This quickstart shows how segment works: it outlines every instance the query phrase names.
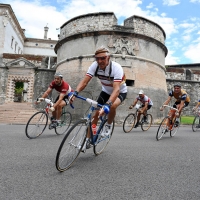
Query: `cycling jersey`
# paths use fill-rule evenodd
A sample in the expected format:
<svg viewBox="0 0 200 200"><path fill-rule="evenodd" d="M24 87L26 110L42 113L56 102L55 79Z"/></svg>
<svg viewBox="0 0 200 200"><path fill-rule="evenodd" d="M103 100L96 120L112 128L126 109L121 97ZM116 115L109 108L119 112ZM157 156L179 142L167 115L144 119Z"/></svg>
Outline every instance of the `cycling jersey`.
<svg viewBox="0 0 200 200"><path fill-rule="evenodd" d="M72 91L70 86L67 82L63 81L62 80L62 84L59 86L55 84L55 81L52 81L49 86L51 89L54 89L59 92L65 95L66 95Z"/></svg>
<svg viewBox="0 0 200 200"><path fill-rule="evenodd" d="M149 106L150 104L152 107L153 103L152 101L148 96L144 95L144 98L141 98L139 95L136 99L138 100L144 105L147 101Z"/></svg>
<svg viewBox="0 0 200 200"><path fill-rule="evenodd" d="M112 63L111 68L112 66L111 74L109 74L110 70L110 65L106 66L105 70L100 69L100 67L98 68L97 73L97 77L99 78L102 85L102 91L106 92L107 94L111 94L113 91L113 82L119 82L121 83L124 79L125 78L123 70L120 64L117 63L113 61L111 61ZM96 76L95 75L96 70L98 65L98 64L96 61L92 63L88 70L86 75L90 77ZM127 88L126 83L124 83L120 85L120 93L125 93L127 92Z"/></svg>
<svg viewBox="0 0 200 200"><path fill-rule="evenodd" d="M190 99L187 93L185 93L187 92L181 89L181 92L179 93L174 93L174 92L172 89L169 93L169 96L174 97L177 101L178 102L184 101L189 103L190 101Z"/></svg>

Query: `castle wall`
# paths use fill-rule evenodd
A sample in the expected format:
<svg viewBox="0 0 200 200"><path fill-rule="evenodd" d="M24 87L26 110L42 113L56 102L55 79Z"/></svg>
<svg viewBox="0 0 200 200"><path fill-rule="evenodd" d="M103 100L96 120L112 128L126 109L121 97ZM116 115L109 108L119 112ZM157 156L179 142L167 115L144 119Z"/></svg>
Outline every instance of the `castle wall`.
<svg viewBox="0 0 200 200"><path fill-rule="evenodd" d="M94 53L97 48L103 45L109 49L111 53L111 60L115 61L121 64L128 80L132 84L128 85L128 95L123 105L119 107L118 111L119 115L117 113L116 120L120 122L127 114L126 109L132 104L133 100L140 89L143 89L146 93L154 102L154 108L150 111L156 118L160 116L156 110L163 100L162 96L166 96L167 88L165 76L165 70L164 63L167 50L164 44L165 34L161 27L147 19L136 16L129 18L124 22L124 26L118 26L114 13L92 13L74 18L65 23L61 28L60 39L55 48L55 52L57 52L57 71L61 71L69 83L75 88L86 73L88 68L94 60ZM92 96L97 97L101 90L101 83L95 78L83 91L92 92Z"/></svg>

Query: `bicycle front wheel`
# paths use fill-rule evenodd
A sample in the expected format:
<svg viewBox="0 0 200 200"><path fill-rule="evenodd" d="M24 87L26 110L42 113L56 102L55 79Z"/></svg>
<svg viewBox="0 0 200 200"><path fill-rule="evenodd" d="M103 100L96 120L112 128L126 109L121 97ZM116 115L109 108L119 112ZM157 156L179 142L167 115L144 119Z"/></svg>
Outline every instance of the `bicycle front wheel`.
<svg viewBox="0 0 200 200"><path fill-rule="evenodd" d="M30 139L34 139L40 136L44 131L47 125L48 121L48 117L46 113L44 112L46 111L38 111L40 112L36 112L29 120L26 125L25 130L26 136Z"/></svg>
<svg viewBox="0 0 200 200"><path fill-rule="evenodd" d="M172 129L171 131L170 129L170 135L171 137L175 136L175 135L177 132L180 126L181 121L181 117L180 119L180 123L179 121L178 126L175 122ZM176 121L176 117L175 120L173 121Z"/></svg>
<svg viewBox="0 0 200 200"><path fill-rule="evenodd" d="M86 138L87 130L86 119L82 119L74 124L67 132L60 145L56 156L56 167L58 171L62 172L70 168L72 164L73 164L80 153L81 150L84 144Z"/></svg>
<svg viewBox="0 0 200 200"><path fill-rule="evenodd" d="M101 154L108 144L110 140L113 133L115 123L113 119L113 121L111 125L111 134L108 136L102 138L101 136L101 132L102 132L107 121L108 120L105 120L103 125L98 136L98 138L95 145L93 147L94 154L97 155Z"/></svg>
<svg viewBox="0 0 200 200"><path fill-rule="evenodd" d="M62 113L61 117L61 121L59 125L55 128L55 133L58 135L64 134L68 129L71 123L72 117L70 112L66 112L66 111Z"/></svg>
<svg viewBox="0 0 200 200"><path fill-rule="evenodd" d="M168 121L168 117L165 117L160 124L158 129L156 137L157 141L161 139L164 134L168 131L167 123Z"/></svg>
<svg viewBox="0 0 200 200"><path fill-rule="evenodd" d="M126 133L130 132L133 128L136 120L136 115L132 113L128 115L125 119L123 123L123 131Z"/></svg>
<svg viewBox="0 0 200 200"><path fill-rule="evenodd" d="M143 121L141 125L141 129L144 131L146 131L150 128L152 124L153 118L151 114L147 114L146 117L146 121L144 121L144 117L143 116Z"/></svg>
<svg viewBox="0 0 200 200"><path fill-rule="evenodd" d="M194 132L198 131L196 130L200 128L200 117L198 116L196 116L193 121L192 128L193 132Z"/></svg>

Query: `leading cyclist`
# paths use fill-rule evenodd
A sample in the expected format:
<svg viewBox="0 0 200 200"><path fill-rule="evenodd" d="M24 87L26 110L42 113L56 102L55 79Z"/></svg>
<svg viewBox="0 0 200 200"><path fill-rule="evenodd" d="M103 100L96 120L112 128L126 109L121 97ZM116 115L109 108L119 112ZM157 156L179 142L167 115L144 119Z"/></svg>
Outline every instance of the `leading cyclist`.
<svg viewBox="0 0 200 200"><path fill-rule="evenodd" d="M92 78L96 75L100 80L102 86L102 90L98 98L97 102L102 105L110 107L110 111L108 115L108 120L103 131L102 132L102 137L108 136L111 132L111 125L113 121L116 114L116 110L117 108L126 97L127 93L127 87L125 81L125 75L123 71L123 69L121 65L115 62L110 60L110 54L108 49L104 47L100 47L102 48L98 48L95 52L95 57L96 61L93 62L90 66L85 76L81 82L78 85L75 91L76 95L84 89ZM97 124L98 120L98 117L103 115L104 113L104 109L99 110L101 111L96 111L96 112L93 118L92 124ZM74 101L75 97L73 97L71 103ZM88 139L89 137L89 133L87 137Z"/></svg>
<svg viewBox="0 0 200 200"><path fill-rule="evenodd" d="M51 125L52 128L54 128L58 126L60 122L60 120L62 109L65 106L69 103L68 96L69 93L73 91L71 88L71 87L67 82L63 80L63 76L60 72L56 72L54 76L54 79L50 84L48 88L44 93L40 99L39 97L39 101L43 101L51 92L54 89L59 92L59 94L56 99L54 103L53 107L50 108L50 111L52 111L53 118L51 119L53 123Z"/></svg>
<svg viewBox="0 0 200 200"><path fill-rule="evenodd" d="M168 105L172 98L173 96L176 100L173 106L173 107L178 109L178 113L176 117L177 117L176 120L175 125L178 126L180 122L180 116L183 108L187 107L190 101L189 94L188 96L187 92L182 89L181 88L181 83L175 83L174 85L174 89L169 92L169 94L168 98L164 103L163 105ZM163 111L164 107L163 106L159 109L162 111ZM173 118L175 116L172 116L172 120Z"/></svg>

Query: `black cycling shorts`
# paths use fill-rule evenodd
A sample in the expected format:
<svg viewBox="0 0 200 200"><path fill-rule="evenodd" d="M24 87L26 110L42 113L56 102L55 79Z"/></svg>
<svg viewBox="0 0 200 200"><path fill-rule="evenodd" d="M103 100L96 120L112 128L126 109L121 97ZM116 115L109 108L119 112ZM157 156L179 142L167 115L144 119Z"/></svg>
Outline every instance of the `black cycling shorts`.
<svg viewBox="0 0 200 200"><path fill-rule="evenodd" d="M65 95L63 99L65 101L66 105L69 104L68 95ZM59 97L59 94L54 102L55 103L58 101Z"/></svg>
<svg viewBox="0 0 200 200"><path fill-rule="evenodd" d="M98 103L102 105L103 105L109 100L110 96L110 95L103 91L102 90L97 100ZM124 101L127 95L127 93L120 93L118 97L122 103Z"/></svg>
<svg viewBox="0 0 200 200"><path fill-rule="evenodd" d="M152 106L153 105L148 105L147 110L149 110ZM144 107L145 105L144 104L140 107Z"/></svg>
<svg viewBox="0 0 200 200"><path fill-rule="evenodd" d="M175 106L181 103L182 102L175 102L173 106L175 108L177 108L177 106ZM184 107L183 108L187 107L189 103L190 102L184 102Z"/></svg>

